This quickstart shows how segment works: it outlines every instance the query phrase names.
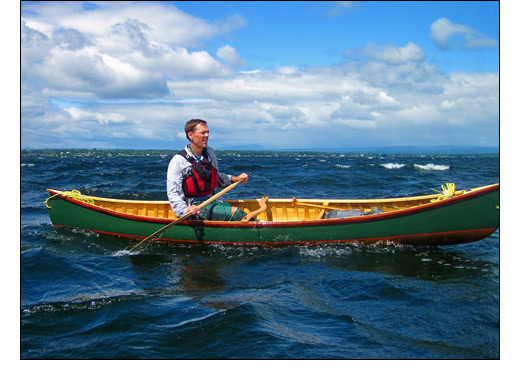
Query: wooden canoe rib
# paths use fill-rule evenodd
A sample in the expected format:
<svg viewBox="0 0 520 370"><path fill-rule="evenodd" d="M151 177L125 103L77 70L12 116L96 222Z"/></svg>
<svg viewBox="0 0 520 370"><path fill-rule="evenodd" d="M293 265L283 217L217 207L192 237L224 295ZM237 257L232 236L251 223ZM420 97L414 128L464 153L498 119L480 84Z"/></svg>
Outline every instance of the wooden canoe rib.
<svg viewBox="0 0 520 370"><path fill-rule="evenodd" d="M448 199L436 201L440 194L402 198L342 200L338 199L268 199L226 200L231 204L237 206L257 220L246 222L198 221L182 221L161 235L162 240L178 243L214 243L248 245L269 245L274 246L336 242L349 242L358 241L366 243L389 242L418 245L432 245L455 244L471 242L487 237L499 227L499 183L469 190L457 191ZM95 232L129 237L144 238L169 223L177 219L168 201L148 201L113 199L90 196L83 198L70 196L70 192L47 189L51 197L47 202L51 221L55 226L87 229ZM376 207L384 213L345 218L323 218L332 209L355 210L367 213Z"/></svg>

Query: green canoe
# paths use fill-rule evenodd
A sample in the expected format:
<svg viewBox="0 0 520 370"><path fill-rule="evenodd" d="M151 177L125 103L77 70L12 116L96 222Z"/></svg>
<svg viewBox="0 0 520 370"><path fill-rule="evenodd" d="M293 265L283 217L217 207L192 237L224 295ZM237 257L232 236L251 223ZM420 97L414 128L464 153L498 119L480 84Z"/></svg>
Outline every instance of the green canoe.
<svg viewBox="0 0 520 370"><path fill-rule="evenodd" d="M472 189L446 193L404 198L343 200L339 199L269 199L265 205L259 199L227 200L255 217L237 222L183 220L158 235L158 239L174 243L219 243L223 244L280 246L322 243L391 243L411 245L441 245L473 242L491 235L499 226L499 183ZM90 230L94 232L134 238L145 238L177 219L172 210L168 201L146 201L113 199L82 195L76 191L60 191L47 189L51 196L46 201L51 221L55 226Z"/></svg>

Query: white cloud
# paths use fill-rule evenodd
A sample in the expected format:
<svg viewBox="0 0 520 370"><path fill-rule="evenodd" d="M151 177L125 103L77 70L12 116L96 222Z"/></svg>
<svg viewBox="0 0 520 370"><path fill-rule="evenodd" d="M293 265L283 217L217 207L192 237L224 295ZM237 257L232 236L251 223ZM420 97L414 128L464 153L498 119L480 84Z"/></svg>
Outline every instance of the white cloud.
<svg viewBox="0 0 520 370"><path fill-rule="evenodd" d="M364 53L373 59L394 64L410 62L419 62L425 60L425 54L422 49L410 41L406 46L402 47L394 46L380 46L372 43L366 46L363 50Z"/></svg>
<svg viewBox="0 0 520 370"><path fill-rule="evenodd" d="M431 24L430 31L431 29L430 37L438 47L444 50L461 48L470 49L498 48L498 41L487 36L469 27L460 24L452 23L449 19L441 18Z"/></svg>
<svg viewBox="0 0 520 370"><path fill-rule="evenodd" d="M108 35L119 34L120 40L127 38L128 42L137 36L154 40L158 43L171 46L198 47L202 45L201 40L211 38L220 34L225 34L246 24L246 20L238 15L220 19L214 22L209 22L180 11L173 5L160 2L125 2L109 1L92 3L96 8L89 10L83 9L85 2L50 2L23 5L27 11L35 12L35 16L21 16L28 26L41 32L50 37L59 29L74 29L93 38L104 38ZM129 25L137 26L137 28L129 29ZM128 46L124 42L121 47ZM143 28L142 25L150 25Z"/></svg>
<svg viewBox="0 0 520 370"><path fill-rule="evenodd" d="M202 39L225 33L243 25L245 21L238 16L211 23L182 12L172 5L145 2L137 3L101 2L95 10L84 11L77 3L44 2L36 4L27 4L25 8L35 14L22 16L21 46L22 58L22 72L25 77L38 79L50 89L66 91L71 90L89 92L102 98L141 97L157 97L167 94L166 82L169 77L222 76L232 74L232 67L219 62L205 50L188 50L187 48L203 44ZM243 61L233 48L229 46L221 50L228 61L242 65Z"/></svg>
<svg viewBox="0 0 520 370"><path fill-rule="evenodd" d="M218 48L216 53L218 57L233 65L238 66L244 67L247 66L247 62L241 58L239 54L237 52L232 46L226 45L219 48Z"/></svg>
<svg viewBox="0 0 520 370"><path fill-rule="evenodd" d="M90 120L95 121L101 124L108 124L112 122L122 122L125 120L125 116L123 114L111 113L99 113L86 111L82 109L73 107L71 108L65 108L64 111L68 112L71 116L73 120L78 121L83 121Z"/></svg>
<svg viewBox="0 0 520 370"><path fill-rule="evenodd" d="M342 14L346 11L352 11L354 8L360 2L358 1L333 1L332 3L332 7L329 9L328 14L329 16L334 17L340 16Z"/></svg>

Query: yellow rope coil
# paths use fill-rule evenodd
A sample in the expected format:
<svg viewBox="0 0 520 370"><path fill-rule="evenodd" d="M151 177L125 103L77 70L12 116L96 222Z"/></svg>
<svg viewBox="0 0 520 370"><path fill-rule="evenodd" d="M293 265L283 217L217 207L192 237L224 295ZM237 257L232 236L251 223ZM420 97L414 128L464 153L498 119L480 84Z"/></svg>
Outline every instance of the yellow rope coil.
<svg viewBox="0 0 520 370"><path fill-rule="evenodd" d="M93 205L95 205L95 203L93 199L83 195L77 190L73 189L74 190L62 192L54 195L46 199L46 201L44 202L47 207L47 208L51 209L52 208L48 205L48 201L53 198L59 195L60 195L80 201Z"/></svg>
<svg viewBox="0 0 520 370"><path fill-rule="evenodd" d="M442 194L436 199L432 199L431 202L435 202L447 199L453 197L455 193L455 184L453 183L446 183L446 186L442 184L442 191L440 191L433 189L431 189Z"/></svg>

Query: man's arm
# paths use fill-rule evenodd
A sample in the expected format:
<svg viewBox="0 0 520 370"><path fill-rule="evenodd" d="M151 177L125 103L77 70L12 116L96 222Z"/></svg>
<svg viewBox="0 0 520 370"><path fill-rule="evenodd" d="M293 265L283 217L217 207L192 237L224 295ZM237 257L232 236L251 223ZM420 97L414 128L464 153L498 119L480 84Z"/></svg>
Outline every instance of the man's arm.
<svg viewBox="0 0 520 370"><path fill-rule="evenodd" d="M185 214L188 207L186 198L182 189L183 171L184 167L183 163L185 160L180 156L175 155L170 162L168 167L167 176L167 195L173 210L178 217L181 217Z"/></svg>

